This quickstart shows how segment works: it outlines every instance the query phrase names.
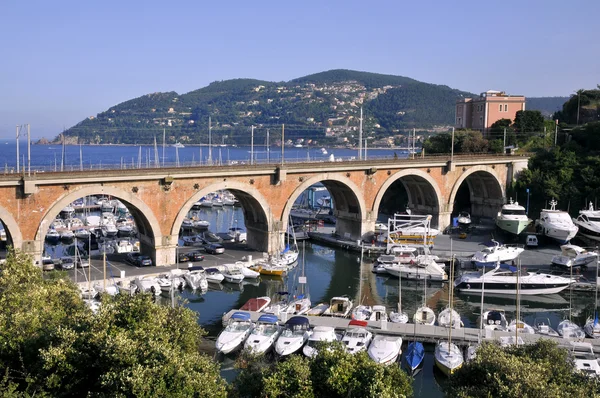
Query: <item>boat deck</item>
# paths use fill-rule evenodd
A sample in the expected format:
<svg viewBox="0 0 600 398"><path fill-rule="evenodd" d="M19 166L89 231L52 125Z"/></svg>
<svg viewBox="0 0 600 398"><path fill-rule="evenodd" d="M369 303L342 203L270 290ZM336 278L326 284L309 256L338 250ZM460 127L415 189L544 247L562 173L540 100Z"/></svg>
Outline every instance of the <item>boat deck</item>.
<svg viewBox="0 0 600 398"><path fill-rule="evenodd" d="M380 334L400 336L408 340L414 340L426 343L434 343L448 338L448 328L440 326L420 325L415 325L414 323L404 324L376 321L369 321L368 326L371 331ZM328 326L333 327L337 330L345 330L351 320L347 318L320 316L307 316L310 322L311 327L318 326ZM452 338L453 342L459 345L466 345L478 342L479 329L475 328L452 329ZM569 340L559 337L553 337L536 334L529 334L519 333L519 335L525 343L533 343L542 338L550 339L558 343L558 345L567 348L571 348ZM481 337L483 341L499 341L500 337L507 336L515 336L515 333L503 332L486 330ZM592 339L586 338L585 341L591 343L595 352L600 353L600 339ZM250 312L252 321L256 321L264 313L254 312ZM232 310L222 316L225 321L233 314L239 310ZM293 315L285 314L281 314L280 318L283 323Z"/></svg>

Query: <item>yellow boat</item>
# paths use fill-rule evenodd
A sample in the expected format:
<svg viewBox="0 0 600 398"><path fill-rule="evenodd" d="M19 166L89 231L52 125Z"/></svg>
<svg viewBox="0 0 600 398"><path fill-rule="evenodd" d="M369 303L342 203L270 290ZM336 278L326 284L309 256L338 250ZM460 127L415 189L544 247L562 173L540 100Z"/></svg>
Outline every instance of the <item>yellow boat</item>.
<svg viewBox="0 0 600 398"><path fill-rule="evenodd" d="M248 268L260 273L262 275L283 276L287 272L287 268L285 268L277 266L272 266L264 264L259 264Z"/></svg>

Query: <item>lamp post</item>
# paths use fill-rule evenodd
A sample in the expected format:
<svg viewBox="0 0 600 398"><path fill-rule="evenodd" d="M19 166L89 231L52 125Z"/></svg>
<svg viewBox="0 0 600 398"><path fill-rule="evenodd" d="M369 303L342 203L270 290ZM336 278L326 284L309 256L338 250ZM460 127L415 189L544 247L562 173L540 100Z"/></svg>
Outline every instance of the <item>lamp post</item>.
<svg viewBox="0 0 600 398"><path fill-rule="evenodd" d="M527 196L526 213L527 216L528 214L529 202L529 198L530 192L529 188L526 189Z"/></svg>

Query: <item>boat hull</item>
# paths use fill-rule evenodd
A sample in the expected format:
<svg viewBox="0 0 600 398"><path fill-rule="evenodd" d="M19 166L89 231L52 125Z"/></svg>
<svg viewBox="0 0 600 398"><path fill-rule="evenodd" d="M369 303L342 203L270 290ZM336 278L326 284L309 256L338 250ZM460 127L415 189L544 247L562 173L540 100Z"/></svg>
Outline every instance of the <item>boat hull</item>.
<svg viewBox="0 0 600 398"><path fill-rule="evenodd" d="M522 233L527 227L531 222L531 220L514 220L496 219L496 226L500 229L506 232L511 234L518 235Z"/></svg>
<svg viewBox="0 0 600 398"><path fill-rule="evenodd" d="M523 283L519 288L519 294L524 295L532 295L553 294L558 293L566 289L569 285L569 283L565 283L563 284L558 284L551 286L545 286L526 288ZM515 283L511 284L498 284L497 286L487 281L485 283L485 294L489 294L516 295L517 290L517 286ZM462 293L469 294L482 294L481 283L464 284L462 283L455 287Z"/></svg>

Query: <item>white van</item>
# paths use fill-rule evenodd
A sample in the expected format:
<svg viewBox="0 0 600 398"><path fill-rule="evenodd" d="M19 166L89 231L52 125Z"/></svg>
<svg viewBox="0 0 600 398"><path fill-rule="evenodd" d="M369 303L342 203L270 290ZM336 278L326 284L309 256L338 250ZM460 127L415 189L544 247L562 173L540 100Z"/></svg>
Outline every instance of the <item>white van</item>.
<svg viewBox="0 0 600 398"><path fill-rule="evenodd" d="M538 245L538 240L536 235L527 235L526 240L526 246L529 247L537 247Z"/></svg>

